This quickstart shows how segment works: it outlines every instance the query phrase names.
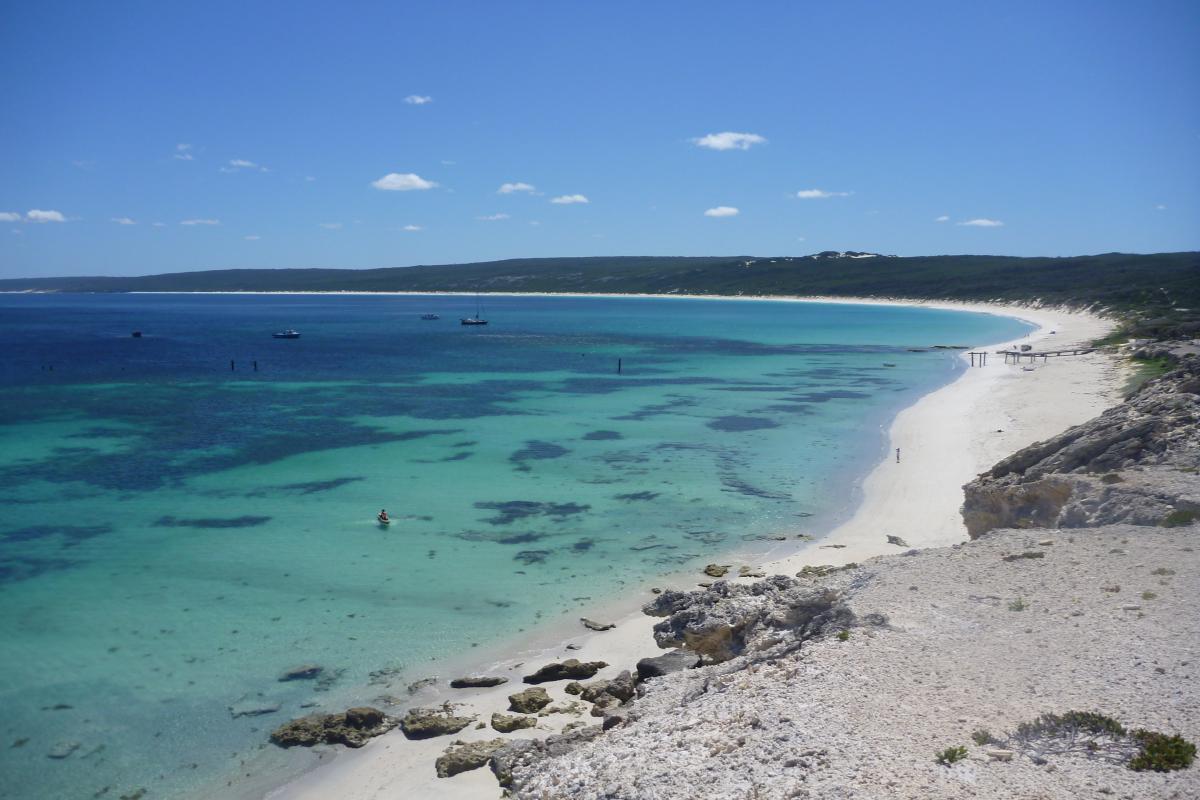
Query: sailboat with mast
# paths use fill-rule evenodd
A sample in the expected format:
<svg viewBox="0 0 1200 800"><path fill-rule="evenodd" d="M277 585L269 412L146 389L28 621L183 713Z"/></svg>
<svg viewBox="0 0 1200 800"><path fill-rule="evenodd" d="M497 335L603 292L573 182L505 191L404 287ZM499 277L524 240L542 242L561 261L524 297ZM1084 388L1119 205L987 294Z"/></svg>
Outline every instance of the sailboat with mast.
<svg viewBox="0 0 1200 800"><path fill-rule="evenodd" d="M475 315L473 317L463 318L460 319L460 323L465 326L470 325L487 325L488 321L482 317L479 296L477 293L476 300L476 304L477 306Z"/></svg>

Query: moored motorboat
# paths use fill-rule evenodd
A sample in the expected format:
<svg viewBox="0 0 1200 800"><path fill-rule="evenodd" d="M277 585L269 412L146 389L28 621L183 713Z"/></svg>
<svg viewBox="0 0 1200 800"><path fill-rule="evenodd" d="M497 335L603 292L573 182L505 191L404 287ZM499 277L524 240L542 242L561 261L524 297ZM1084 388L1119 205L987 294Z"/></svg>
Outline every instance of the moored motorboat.
<svg viewBox="0 0 1200 800"><path fill-rule="evenodd" d="M440 318L439 314L429 313L425 313L420 316L420 319L425 320L439 320Z"/></svg>
<svg viewBox="0 0 1200 800"><path fill-rule="evenodd" d="M286 330L273 333L273 338L282 339L296 339L300 338L300 333L293 329L286 329Z"/></svg>

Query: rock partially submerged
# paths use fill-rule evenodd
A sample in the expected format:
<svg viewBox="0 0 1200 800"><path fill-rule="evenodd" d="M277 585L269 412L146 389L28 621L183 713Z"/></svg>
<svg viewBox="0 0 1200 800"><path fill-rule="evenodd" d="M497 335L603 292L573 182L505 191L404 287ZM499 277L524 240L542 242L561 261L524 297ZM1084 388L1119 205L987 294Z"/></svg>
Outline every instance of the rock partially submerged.
<svg viewBox="0 0 1200 800"><path fill-rule="evenodd" d="M299 680L309 680L316 679L325 669L319 665L305 664L284 671L278 678L278 682L287 682Z"/></svg>
<svg viewBox="0 0 1200 800"><path fill-rule="evenodd" d="M723 577L728 571L731 565L708 564L703 571L705 575L715 578Z"/></svg>
<svg viewBox="0 0 1200 800"><path fill-rule="evenodd" d="M276 745L286 748L294 746L312 746L324 743L345 745L352 748L362 747L370 739L396 727L397 720L372 707L356 707L337 714L316 714L296 719L282 725L271 734L270 739Z"/></svg>
<svg viewBox="0 0 1200 800"><path fill-rule="evenodd" d="M227 708L233 718L252 716L259 716L278 712L281 706L279 702L262 696L258 694L244 695Z"/></svg>
<svg viewBox="0 0 1200 800"><path fill-rule="evenodd" d="M506 739L496 738L491 740L470 742L454 741L434 763L438 778L444 778L482 767L489 762L496 751L506 744Z"/></svg>
<svg viewBox="0 0 1200 800"><path fill-rule="evenodd" d="M500 676L470 676L451 680L450 684L451 688L461 689L462 688L482 688L498 686L508 682L508 678Z"/></svg>
<svg viewBox="0 0 1200 800"><path fill-rule="evenodd" d="M550 703L551 699L546 690L540 687L534 687L509 695L509 710L520 713L535 713Z"/></svg>
<svg viewBox="0 0 1200 800"><path fill-rule="evenodd" d="M467 727L477 718L473 715L469 716L457 716L449 703L440 708L411 708L400 722L400 727L408 739L421 739L456 733Z"/></svg>
<svg viewBox="0 0 1200 800"><path fill-rule="evenodd" d="M601 669L609 665L604 661L582 662L576 659L568 659L562 662L551 663L544 666L531 675L525 676L522 681L529 684L536 684L559 680L571 680L591 678Z"/></svg>

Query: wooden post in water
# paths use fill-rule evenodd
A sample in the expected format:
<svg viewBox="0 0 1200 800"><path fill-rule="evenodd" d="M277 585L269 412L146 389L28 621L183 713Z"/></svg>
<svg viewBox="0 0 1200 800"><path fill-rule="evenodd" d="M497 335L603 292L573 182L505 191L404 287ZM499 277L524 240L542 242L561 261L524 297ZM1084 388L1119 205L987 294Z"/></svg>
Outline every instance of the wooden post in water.
<svg viewBox="0 0 1200 800"><path fill-rule="evenodd" d="M235 362L231 358L230 363L230 367L231 371L235 371Z"/></svg>
<svg viewBox="0 0 1200 800"><path fill-rule="evenodd" d="M252 362L253 366L253 371L257 373L258 369L257 361L256 360Z"/></svg>
<svg viewBox="0 0 1200 800"><path fill-rule="evenodd" d="M620 357L618 360L618 374L622 374L622 360Z"/></svg>

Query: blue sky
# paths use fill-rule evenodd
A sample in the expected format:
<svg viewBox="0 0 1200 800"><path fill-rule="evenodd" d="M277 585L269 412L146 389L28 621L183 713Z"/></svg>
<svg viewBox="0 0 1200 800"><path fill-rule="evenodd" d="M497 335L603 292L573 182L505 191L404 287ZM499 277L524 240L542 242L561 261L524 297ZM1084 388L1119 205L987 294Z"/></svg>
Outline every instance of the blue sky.
<svg viewBox="0 0 1200 800"><path fill-rule="evenodd" d="M744 4L700 2L110 3L6 3L0 35L0 276L131 274L228 267L367 267L566 255L785 255L851 249L910 255L953 253L1043 255L1200 249L1200 8L1197 2L880 2L795 0Z"/></svg>

